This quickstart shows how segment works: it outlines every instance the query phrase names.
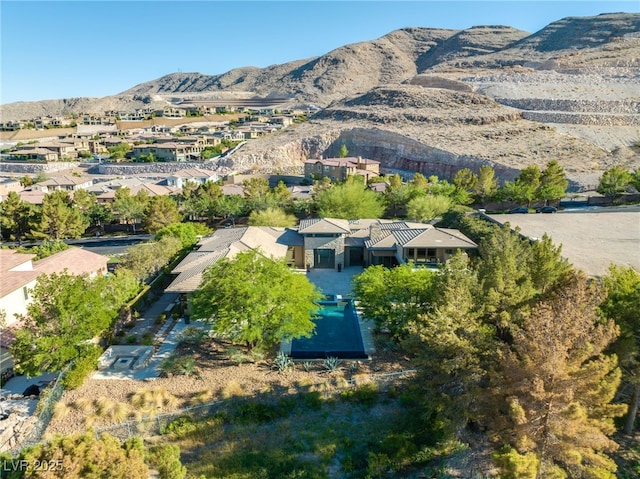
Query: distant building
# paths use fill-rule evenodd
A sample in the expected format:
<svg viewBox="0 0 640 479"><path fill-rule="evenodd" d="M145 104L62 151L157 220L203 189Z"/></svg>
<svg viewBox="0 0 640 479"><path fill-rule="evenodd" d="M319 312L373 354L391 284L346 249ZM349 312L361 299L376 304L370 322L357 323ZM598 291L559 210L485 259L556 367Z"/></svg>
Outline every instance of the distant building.
<svg viewBox="0 0 640 479"><path fill-rule="evenodd" d="M91 178L87 177L64 176L49 179L45 181L33 185L33 189L43 191L44 193L48 193L61 190L66 191L76 191L82 189L87 189L93 185L93 182Z"/></svg>
<svg viewBox="0 0 640 479"><path fill-rule="evenodd" d="M194 183L200 185L210 181L214 182L218 181L219 177L216 173L210 171L197 168L192 168L190 169L180 170L167 177L167 184L168 186L182 189L187 182Z"/></svg>
<svg viewBox="0 0 640 479"><path fill-rule="evenodd" d="M19 180L12 178L0 178L0 202L5 200L10 192L16 192L22 191L23 187Z"/></svg>
<svg viewBox="0 0 640 479"><path fill-rule="evenodd" d="M313 159L305 161L304 168L304 177L311 179L320 179L327 177L334 181L345 181L349 175L362 175L367 179L375 176L379 176L379 170L380 162L375 160L367 159L360 157L349 157L345 158Z"/></svg>

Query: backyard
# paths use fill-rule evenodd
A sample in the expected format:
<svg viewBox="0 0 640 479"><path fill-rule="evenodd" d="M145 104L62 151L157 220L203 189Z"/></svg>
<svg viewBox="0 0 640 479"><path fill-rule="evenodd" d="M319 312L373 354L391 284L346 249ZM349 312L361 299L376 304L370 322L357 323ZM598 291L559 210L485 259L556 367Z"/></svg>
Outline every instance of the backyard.
<svg viewBox="0 0 640 479"><path fill-rule="evenodd" d="M350 380L364 379L369 375L402 371L410 368L409 359L381 345L378 352L370 361L346 360L331 365L326 361L297 362L286 366L282 372L272 359L266 359L246 348L215 339L203 338L200 331L187 330L181 342L163 368L167 372L157 379L144 381L112 379L108 380L88 378L80 388L65 393L56 408L55 414L47 430L47 434L61 433L66 434L84 429L89 426L98 427L203 403L240 396L244 397L275 390L281 394L292 393L313 384L340 387ZM135 396L142 391L164 396L164 400L150 408L141 407Z"/></svg>

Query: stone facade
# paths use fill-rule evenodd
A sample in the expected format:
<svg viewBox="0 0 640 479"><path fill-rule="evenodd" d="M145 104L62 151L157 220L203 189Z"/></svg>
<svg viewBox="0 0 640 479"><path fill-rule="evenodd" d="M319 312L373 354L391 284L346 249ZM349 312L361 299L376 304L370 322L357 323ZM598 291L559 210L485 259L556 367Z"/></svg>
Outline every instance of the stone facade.
<svg viewBox="0 0 640 479"><path fill-rule="evenodd" d="M340 265L344 265L344 254L345 250L344 235L339 236L325 237L304 236L305 265L311 265L311 267L316 267L314 255L314 249L330 249L335 251L335 269Z"/></svg>

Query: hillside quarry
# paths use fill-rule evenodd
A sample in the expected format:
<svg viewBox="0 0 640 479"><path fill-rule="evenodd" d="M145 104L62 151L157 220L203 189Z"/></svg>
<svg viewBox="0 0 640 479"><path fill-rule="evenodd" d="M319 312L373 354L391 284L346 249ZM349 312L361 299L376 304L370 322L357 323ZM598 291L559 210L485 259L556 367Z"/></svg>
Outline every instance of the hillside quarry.
<svg viewBox="0 0 640 479"><path fill-rule="evenodd" d="M2 105L3 120L66 112L153 107L191 98L240 98L282 96L291 98L290 107L314 104L322 108L309 121L267 137L249 142L220 165L247 172L302 172L302 162L308 158L337 156L341 144L347 146L349 153L381 161L387 171L420 172L449 179L460 168L491 164L503 180L515 177L520 169L531 164L542 166L551 160L559 160L576 189L593 186L604 169L617 165L630 169L640 168L640 14L613 13L590 17L561 19L532 34L504 26L480 26L461 31L430 28L404 28L377 39L340 47L322 56L263 68L239 68L220 75L177 73L133 87L120 95L97 99L72 99Z"/></svg>

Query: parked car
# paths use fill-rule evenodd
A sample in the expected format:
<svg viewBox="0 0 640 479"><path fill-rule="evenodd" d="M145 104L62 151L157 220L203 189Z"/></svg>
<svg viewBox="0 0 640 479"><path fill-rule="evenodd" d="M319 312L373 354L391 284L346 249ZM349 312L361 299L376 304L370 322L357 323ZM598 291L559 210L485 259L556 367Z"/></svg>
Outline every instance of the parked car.
<svg viewBox="0 0 640 479"><path fill-rule="evenodd" d="M529 212L529 209L526 207L522 206L520 207L514 208L508 211L509 214L525 214Z"/></svg>
<svg viewBox="0 0 640 479"><path fill-rule="evenodd" d="M538 213L556 213L558 209L552 206L545 206L540 208L539 208L535 211Z"/></svg>

